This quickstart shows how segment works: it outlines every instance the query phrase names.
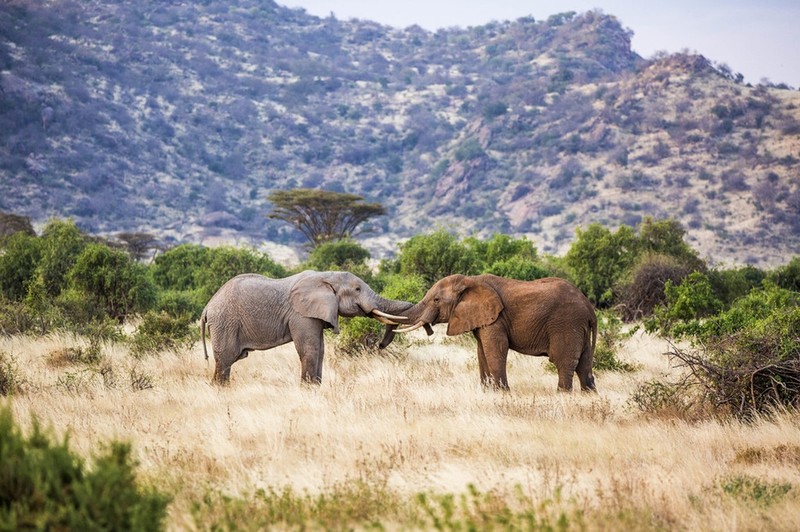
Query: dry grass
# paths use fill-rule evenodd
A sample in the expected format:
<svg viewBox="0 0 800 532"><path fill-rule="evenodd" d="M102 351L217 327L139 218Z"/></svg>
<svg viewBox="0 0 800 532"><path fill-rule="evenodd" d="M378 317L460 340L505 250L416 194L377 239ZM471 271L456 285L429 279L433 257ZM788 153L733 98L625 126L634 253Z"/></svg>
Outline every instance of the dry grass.
<svg viewBox="0 0 800 532"><path fill-rule="evenodd" d="M479 387L473 346L444 340L438 332L433 341L421 339L410 347L407 355L351 358L337 354L329 342L321 387L300 385L298 360L292 344L266 352L256 352L234 366L231 386L222 389L209 384L213 366L203 360L202 347L135 361L124 346L106 346L100 367L67 364L57 354L76 344L68 337L0 339L0 352L13 356L26 385L9 400L18 421L27 423L32 413L54 426L57 432L69 431L72 448L87 456L109 439L131 440L143 474L175 496L170 515L171 528L196 528L190 505L211 490L244 497L258 489L291 487L298 492L319 493L359 479L380 485L401 497L423 492L463 494L470 483L481 492L511 494L518 490L534 501L583 511L583 524L590 529L625 527L716 530L753 529L800 530L800 418L793 412L749 424L717 422L690 423L677 418L647 416L630 407L627 400L640 383L677 371L669 366L664 341L638 334L629 340L620 358L640 365L637 373L598 373L598 394L557 394L557 376L547 370L543 359L511 354L509 371L511 393L488 392ZM790 485L788 493L765 502L756 491L736 483L735 479L754 479L767 486Z"/></svg>

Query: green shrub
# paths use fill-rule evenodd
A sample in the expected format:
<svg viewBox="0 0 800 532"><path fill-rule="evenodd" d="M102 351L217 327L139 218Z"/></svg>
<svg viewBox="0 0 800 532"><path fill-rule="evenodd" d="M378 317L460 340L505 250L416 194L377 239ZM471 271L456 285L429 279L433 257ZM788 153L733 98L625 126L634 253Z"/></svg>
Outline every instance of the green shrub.
<svg viewBox="0 0 800 532"><path fill-rule="evenodd" d="M274 278L281 278L287 275L286 269L274 262L268 255L250 249L229 247L222 247L210 248L207 252L206 263L200 268L195 271L194 286L200 290L201 300L208 301L219 288L226 282L237 275L247 273L258 273Z"/></svg>
<svg viewBox="0 0 800 532"><path fill-rule="evenodd" d="M156 256L150 269L153 280L159 288L166 290L184 291L198 288L196 281L197 271L203 267L209 260L209 248L194 244L182 244L167 250L161 254Z"/></svg>
<svg viewBox="0 0 800 532"><path fill-rule="evenodd" d="M635 262L639 243L634 231L630 227L623 225L614 233L598 223L593 223L584 230L578 229L576 233L576 239L565 256L566 263L578 288L594 303L599 306L609 306L613 301L613 290Z"/></svg>
<svg viewBox="0 0 800 532"><path fill-rule="evenodd" d="M673 220L654 221L651 217L645 217L637 228L638 234L630 227L622 224L615 233L597 223L591 224L585 230L577 229L576 239L564 258L574 282L587 296L592 302L601 307L609 306L619 299L616 291L626 279L630 279L633 267L640 263L642 255L658 255L671 257L688 271L705 270L705 265L698 257L696 252L683 241L685 233L679 223Z"/></svg>
<svg viewBox="0 0 800 532"><path fill-rule="evenodd" d="M684 381L686 388L693 388L699 402L707 405L720 415L733 415L738 418L749 419L757 414L769 413L774 408L800 408L800 306L799 295L767 283L765 288L755 290L735 303L731 309L706 320L689 322L679 332L692 337L696 346L685 350L674 346L670 354L691 371Z"/></svg>
<svg viewBox="0 0 800 532"><path fill-rule="evenodd" d="M169 349L174 351L190 347L198 338L199 334L195 325L195 319L189 314L174 316L167 313L150 311L145 314L132 337L131 344L135 357L155 354Z"/></svg>
<svg viewBox="0 0 800 532"><path fill-rule="evenodd" d="M187 290L163 290L158 295L157 301L153 309L157 312L163 312L173 317L190 316L194 319L199 319L206 302L201 300L199 291L195 290L191 291Z"/></svg>
<svg viewBox="0 0 800 532"><path fill-rule="evenodd" d="M641 258L631 271L629 278L616 290L619 294L617 308L620 312L624 320L629 322L649 317L657 308L666 302L665 288L667 283L680 283L690 272L690 268L674 257L668 255L648 253Z"/></svg>
<svg viewBox="0 0 800 532"><path fill-rule="evenodd" d="M497 261L487 268L484 272L508 278L529 281L551 276L550 272L544 267L528 259L519 256L515 256L507 259Z"/></svg>
<svg viewBox="0 0 800 532"><path fill-rule="evenodd" d="M421 300L424 296L428 287L424 278L420 275L407 275L391 274L383 277L383 281L384 287L381 293L383 297L394 300L406 301L415 303Z"/></svg>
<svg viewBox="0 0 800 532"><path fill-rule="evenodd" d="M637 367L631 363L620 361L617 354L624 342L634 334L637 329L633 328L628 331L623 331L623 325L621 320L614 312L597 312L598 322L598 335L593 364L593 369L600 370L626 372L636 371Z"/></svg>
<svg viewBox="0 0 800 532"><path fill-rule="evenodd" d="M349 270L354 266L359 265L363 265L370 256L370 252L351 239L343 239L334 241L322 243L312 250L306 262L306 267L310 269L321 271L336 270Z"/></svg>
<svg viewBox="0 0 800 532"><path fill-rule="evenodd" d="M708 272L708 276L713 288L716 297L721 301L724 308L730 308L736 300L747 295L752 290L759 287L767 275L764 271L752 266L745 266L740 268L728 269L716 269Z"/></svg>
<svg viewBox="0 0 800 532"><path fill-rule="evenodd" d="M800 257L795 257L787 264L769 273L767 277L772 283L782 288L796 292L800 292Z"/></svg>
<svg viewBox="0 0 800 532"><path fill-rule="evenodd" d="M37 318L24 303L9 301L0 296L0 333L7 336L31 332L37 325Z"/></svg>
<svg viewBox="0 0 800 532"><path fill-rule="evenodd" d="M533 243L525 238L515 239L507 235L499 233L494 233L490 239L484 240L478 240L477 238L471 237L464 240L465 245L472 250L483 263L484 268L489 267L495 263L518 257L532 262L537 260L537 251Z"/></svg>
<svg viewBox="0 0 800 532"><path fill-rule="evenodd" d="M126 317L133 314L141 314L153 306L156 299L156 288L146 273L146 268L136 262L124 251L114 250L103 244L92 243L87 245L76 260L68 275L70 285L80 291L102 309L108 316L121 322Z"/></svg>
<svg viewBox="0 0 800 532"><path fill-rule="evenodd" d="M744 501L766 507L771 506L785 497L793 488L790 483L764 481L755 477L744 475L737 475L722 480L720 486L723 492L728 495Z"/></svg>
<svg viewBox="0 0 800 532"><path fill-rule="evenodd" d="M37 273L41 276L47 294L52 297L58 296L68 285L68 273L72 269L87 243L87 239L71 220L65 221L54 219L49 222L42 231L41 244L42 249L41 258L37 266Z"/></svg>
<svg viewBox="0 0 800 532"><path fill-rule="evenodd" d="M112 441L103 453L96 455L90 470L81 458L70 450L67 437L59 444L34 418L30 435L25 437L14 421L9 408L2 408L0 412L0 530L36 529L43 530L137 530L146 531L163 529L169 498L154 488L142 486L136 475L136 464L132 461L130 445Z"/></svg>
<svg viewBox="0 0 800 532"><path fill-rule="evenodd" d="M29 284L34 275L41 256L41 241L37 237L18 232L5 239L0 247L0 296L12 301L20 301L26 296Z"/></svg>
<svg viewBox="0 0 800 532"><path fill-rule="evenodd" d="M341 319L340 328L340 333L336 336L335 343L338 352L348 355L354 356L369 353L377 353L378 349L378 345L383 337L386 327L376 320L370 318L360 317L348 318Z"/></svg>
<svg viewBox="0 0 800 532"><path fill-rule="evenodd" d="M417 235L411 238L400 246L399 267L399 273L406 275L420 275L429 286L433 284L440 279L449 275L458 273L466 275L473 275L479 273L481 265L474 251L458 240L456 236L445 230L441 229L426 235Z"/></svg>
<svg viewBox="0 0 800 532"><path fill-rule="evenodd" d="M646 327L650 332L658 330L663 334L671 334L682 335L684 330L682 324L697 324L699 319L713 315L722 309L722 303L716 296L708 278L703 272L692 272L679 284L673 284L670 279L665 282L664 290L667 304L654 310L653 318L646 323Z"/></svg>
<svg viewBox="0 0 800 532"><path fill-rule="evenodd" d="M23 391L26 382L17 363L15 358L3 351L0 351L0 396L7 396L16 394Z"/></svg>

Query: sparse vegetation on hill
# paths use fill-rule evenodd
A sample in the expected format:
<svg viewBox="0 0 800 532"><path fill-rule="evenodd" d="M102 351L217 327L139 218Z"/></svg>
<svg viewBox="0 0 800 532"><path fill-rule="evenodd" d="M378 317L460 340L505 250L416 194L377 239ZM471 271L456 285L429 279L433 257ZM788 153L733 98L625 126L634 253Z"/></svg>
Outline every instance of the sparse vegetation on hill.
<svg viewBox="0 0 800 532"><path fill-rule="evenodd" d="M318 18L270 1L238 0L151 6L104 0L35 3L13 0L0 5L0 209L29 216L41 224L51 215L71 216L83 230L106 233L147 231L171 245L214 238L288 242L297 237L288 228L265 218L271 207L263 200L270 191L319 187L356 194L385 205L388 212L368 248L386 251L385 238L410 237L436 224L455 223L469 233L526 236L548 253L566 253L577 227L635 225L647 216L680 218L701 257L773 267L798 250L800 210L800 93L778 86L746 86L737 75L697 54L662 55L645 61L630 50L630 34L611 13L567 13L429 32L418 27L392 28L367 21Z"/></svg>

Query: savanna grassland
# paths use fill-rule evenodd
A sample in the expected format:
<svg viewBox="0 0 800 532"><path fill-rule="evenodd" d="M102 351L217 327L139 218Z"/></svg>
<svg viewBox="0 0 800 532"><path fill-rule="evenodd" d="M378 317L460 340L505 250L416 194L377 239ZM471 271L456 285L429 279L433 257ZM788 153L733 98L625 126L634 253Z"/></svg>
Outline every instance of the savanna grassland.
<svg viewBox="0 0 800 532"><path fill-rule="evenodd" d="M41 338L14 336L0 339L0 349L22 385L2 403L9 404L17 421L28 428L34 415L60 435L68 433L70 447L89 458L111 440L131 441L140 478L172 496L167 524L170 529L353 528L424 529L453 527L592 530L800 530L800 418L796 412L781 412L747 422L693 418L677 412L645 413L631 400L642 383L682 372L670 364L667 341L639 331L628 339L617 357L637 368L630 372L596 371L599 394L556 393L557 378L542 358L509 355L510 393L487 391L480 387L474 347L467 335L452 340L439 331L431 338L420 335L379 355L345 356L328 337L322 385L300 385L298 359L292 344L266 352L256 352L234 365L230 387L210 385L213 363L204 361L201 346L135 359L125 344L104 344L100 361L91 365L70 361L66 354L83 343L71 335L52 334Z"/></svg>

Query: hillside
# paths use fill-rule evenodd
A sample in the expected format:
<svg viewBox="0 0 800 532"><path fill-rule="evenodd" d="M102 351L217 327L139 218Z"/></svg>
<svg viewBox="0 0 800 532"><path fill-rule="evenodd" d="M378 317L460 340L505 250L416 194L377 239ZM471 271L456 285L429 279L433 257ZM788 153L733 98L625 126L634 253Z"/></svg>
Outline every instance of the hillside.
<svg viewBox="0 0 800 532"><path fill-rule="evenodd" d="M298 242L299 236L280 222L267 219L269 191L302 186L345 190L385 204L389 211L366 244L378 254L395 249L395 241L438 225L455 226L464 232L525 234L546 252L563 253L580 225L635 223L644 216L675 217L687 228L691 244L712 260L773 266L800 252L800 92L784 88L744 85L739 76L699 55L669 55L646 61L630 50L630 35L614 16L597 12L556 14L545 20L527 19L429 32L417 27L393 28L366 21L316 17L263 0L125 3L108 0L9 1L0 7L0 210L30 216L35 220L71 216L87 231L110 233L135 230L157 233L167 244L186 241Z"/></svg>

